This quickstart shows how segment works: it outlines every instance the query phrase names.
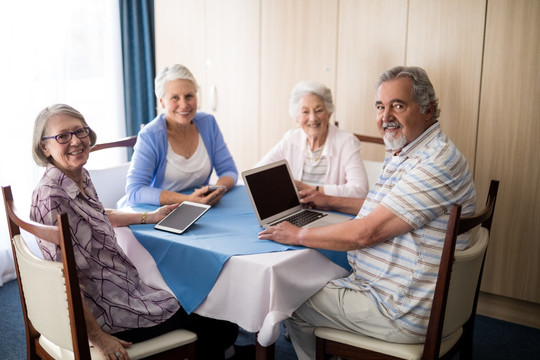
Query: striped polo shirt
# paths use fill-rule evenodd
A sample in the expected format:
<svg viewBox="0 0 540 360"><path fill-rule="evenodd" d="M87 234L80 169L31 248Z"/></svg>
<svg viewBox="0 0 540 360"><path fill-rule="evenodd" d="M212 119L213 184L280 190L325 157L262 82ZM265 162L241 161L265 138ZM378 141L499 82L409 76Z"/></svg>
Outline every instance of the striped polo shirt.
<svg viewBox="0 0 540 360"><path fill-rule="evenodd" d="M357 217L361 218L369 214L380 204L408 223L414 228L411 232L389 239L372 247L348 252L348 260L354 270L349 277L332 281L336 285L364 292L376 303L383 314L393 320L398 327L416 336L422 341L425 337L451 205L457 203L462 205L462 214L474 214L476 194L472 177L466 159L442 131L437 121L418 138L407 146L397 155L387 153L379 180L368 195ZM469 236L466 234L458 239L457 249L465 249L469 243Z"/></svg>

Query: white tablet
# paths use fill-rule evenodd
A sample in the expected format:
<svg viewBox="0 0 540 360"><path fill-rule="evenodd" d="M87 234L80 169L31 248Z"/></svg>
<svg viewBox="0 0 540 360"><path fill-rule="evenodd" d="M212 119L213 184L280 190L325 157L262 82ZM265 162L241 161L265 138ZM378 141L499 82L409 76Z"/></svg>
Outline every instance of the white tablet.
<svg viewBox="0 0 540 360"><path fill-rule="evenodd" d="M155 229L162 230L174 233L181 234L186 230L206 212L211 208L211 205L197 203L188 201L184 201L176 208L158 223L155 225Z"/></svg>

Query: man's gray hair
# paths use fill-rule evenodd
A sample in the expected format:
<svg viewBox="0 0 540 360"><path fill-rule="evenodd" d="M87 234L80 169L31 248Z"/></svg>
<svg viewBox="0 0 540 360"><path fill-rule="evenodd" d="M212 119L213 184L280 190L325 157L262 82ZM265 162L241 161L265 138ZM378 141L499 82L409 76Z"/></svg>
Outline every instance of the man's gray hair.
<svg viewBox="0 0 540 360"><path fill-rule="evenodd" d="M414 67L396 66L380 74L376 87L377 89L383 82L399 78L404 78L404 77L412 79L413 85L413 92L412 97L418 104L422 113L425 114L428 112L430 105L433 105L433 113L432 120L438 120L440 113L439 102L436 96L434 88L425 70L419 67Z"/></svg>

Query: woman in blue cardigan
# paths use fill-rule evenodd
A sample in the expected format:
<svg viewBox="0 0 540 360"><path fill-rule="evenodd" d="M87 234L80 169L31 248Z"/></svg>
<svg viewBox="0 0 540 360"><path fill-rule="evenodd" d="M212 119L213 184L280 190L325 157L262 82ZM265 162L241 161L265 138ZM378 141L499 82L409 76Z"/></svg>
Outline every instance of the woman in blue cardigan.
<svg viewBox="0 0 540 360"><path fill-rule="evenodd" d="M197 111L197 83L191 72L185 66L176 64L165 68L155 79L155 90L162 112L139 132L127 178L125 205L146 204L159 205L180 203L186 200L213 205L219 201L225 192L236 184L238 173L235 163L225 143L221 132L214 116ZM213 169L217 173L219 189L213 190L208 186ZM191 194L187 195L178 192L197 187Z"/></svg>

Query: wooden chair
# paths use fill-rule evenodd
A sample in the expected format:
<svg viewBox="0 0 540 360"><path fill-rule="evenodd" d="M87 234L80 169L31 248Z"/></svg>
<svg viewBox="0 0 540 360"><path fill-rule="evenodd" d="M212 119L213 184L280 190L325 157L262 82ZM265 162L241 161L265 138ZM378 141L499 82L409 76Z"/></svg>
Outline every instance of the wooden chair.
<svg viewBox="0 0 540 360"><path fill-rule="evenodd" d="M135 144L137 140L137 135L133 135L133 136L126 137L121 139L109 142L102 143L96 144L90 149L91 152L104 149L118 147L133 147Z"/></svg>
<svg viewBox="0 0 540 360"><path fill-rule="evenodd" d="M381 137L377 137L359 134L354 134L360 141L365 142L373 143L378 144L385 145L384 141Z"/></svg>
<svg viewBox="0 0 540 360"><path fill-rule="evenodd" d="M28 220L23 220L18 214L14 204L11 188L7 186L2 188L21 301L22 310L26 332L27 352L27 359L95 359L104 359L98 350L89 346L86 324L84 318L82 304L68 220L65 213L57 216L57 226L48 226ZM195 359L195 350L196 334L186 330L175 330L152 339L134 344L127 349L131 359ZM59 244L62 254L62 262L48 261L37 257L30 251L21 233L21 229L39 238Z"/></svg>
<svg viewBox="0 0 540 360"><path fill-rule="evenodd" d="M363 159L363 162L367 172L369 188L371 189L377 181L379 177L383 165L383 161L378 161ZM365 135L358 134L354 134L361 142L374 144L381 145L385 146L384 140L380 137L369 136ZM384 154L384 147L383 152Z"/></svg>
<svg viewBox="0 0 540 360"><path fill-rule="evenodd" d="M350 332L321 327L315 330L317 345L317 360L327 359L327 355L335 355L349 360L364 359L451 359L459 352L461 359L472 359L473 332L475 315L483 268L495 206L499 182L492 179L485 208L471 217L460 217L461 205L453 205L450 214L432 308L429 320L425 344L397 344ZM470 248L454 253L457 236L479 226Z"/></svg>
<svg viewBox="0 0 540 360"><path fill-rule="evenodd" d="M125 193L126 179L130 164L128 161L127 162L113 166L94 168L88 168L89 173L100 200L105 208L115 208L118 201ZM91 152L108 149L122 147L130 148L134 146L137 140L137 135L109 142L101 143L95 145L90 150Z"/></svg>

